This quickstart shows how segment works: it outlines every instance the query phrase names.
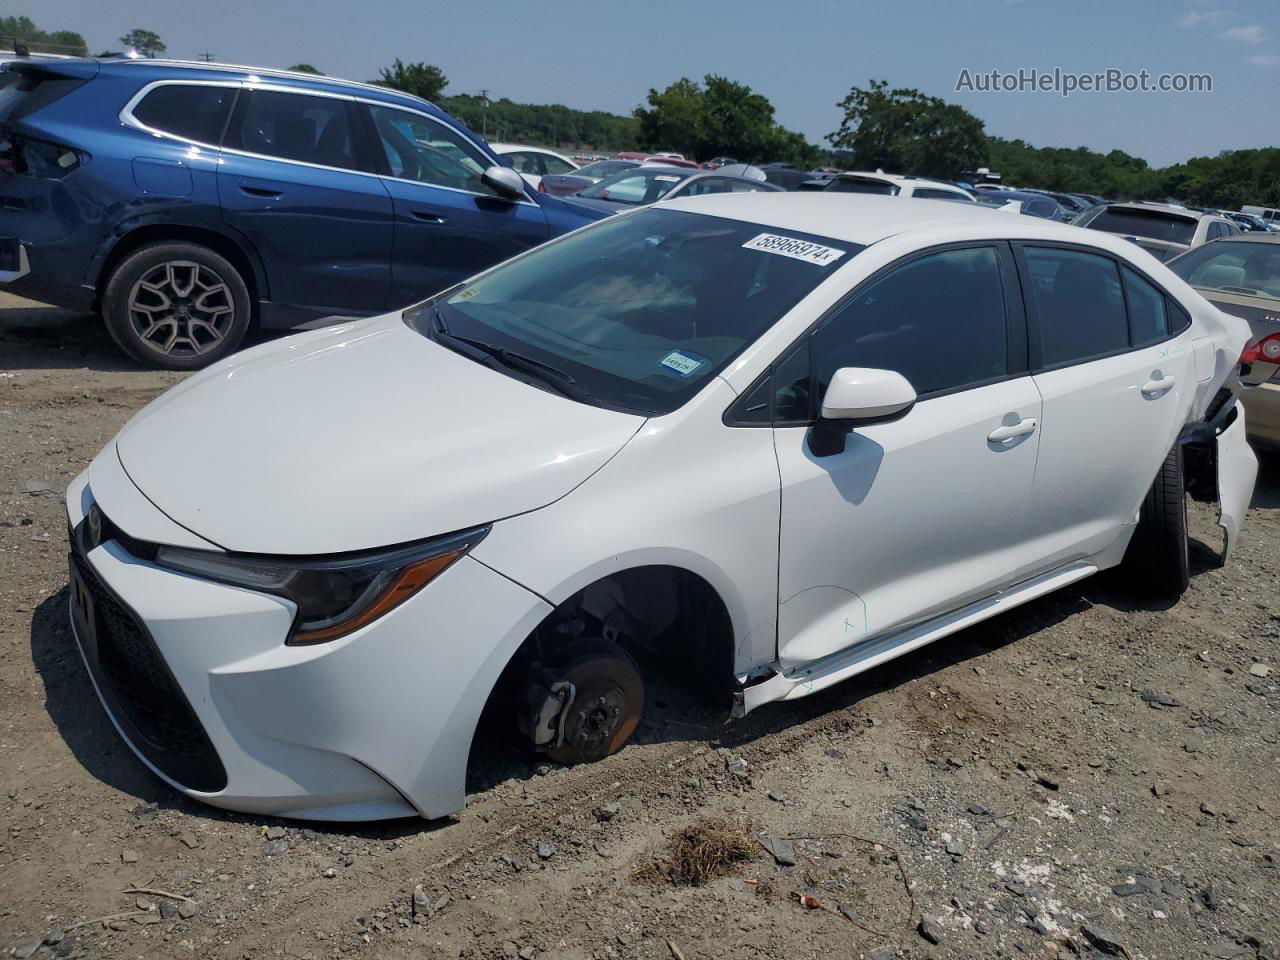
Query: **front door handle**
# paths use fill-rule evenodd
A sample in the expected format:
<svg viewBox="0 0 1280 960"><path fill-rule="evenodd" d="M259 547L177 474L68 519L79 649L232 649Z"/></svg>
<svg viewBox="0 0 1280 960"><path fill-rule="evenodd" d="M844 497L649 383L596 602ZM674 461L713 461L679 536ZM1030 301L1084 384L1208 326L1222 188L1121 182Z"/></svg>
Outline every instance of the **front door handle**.
<svg viewBox="0 0 1280 960"><path fill-rule="evenodd" d="M1033 418L1026 418L1015 424L998 427L989 433L987 439L993 443L1008 443L1021 437L1029 435L1036 429L1037 421Z"/></svg>
<svg viewBox="0 0 1280 960"><path fill-rule="evenodd" d="M1156 397L1163 394L1172 388L1175 383L1175 377L1172 375L1167 375L1160 379L1153 379L1148 381L1142 385L1141 390L1142 394L1149 398Z"/></svg>
<svg viewBox="0 0 1280 960"><path fill-rule="evenodd" d="M433 211L418 209L411 209L411 213L414 218L419 221L434 224L446 224L447 218Z"/></svg>

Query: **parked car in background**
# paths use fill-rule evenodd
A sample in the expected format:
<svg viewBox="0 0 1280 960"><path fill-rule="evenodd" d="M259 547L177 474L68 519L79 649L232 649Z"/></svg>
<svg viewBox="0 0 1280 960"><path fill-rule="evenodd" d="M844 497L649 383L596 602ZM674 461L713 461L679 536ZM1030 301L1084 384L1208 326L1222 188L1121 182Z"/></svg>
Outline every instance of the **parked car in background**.
<svg viewBox="0 0 1280 960"><path fill-rule="evenodd" d="M1084 202L1088 206L1094 206L1108 202L1104 198L1095 195L1075 192L1068 194Z"/></svg>
<svg viewBox="0 0 1280 960"><path fill-rule="evenodd" d="M490 148L501 157L509 161L512 167L532 186L536 189L541 179L548 175L558 175L572 173L578 169L578 165L568 158L556 152L543 148L519 145L490 143Z"/></svg>
<svg viewBox="0 0 1280 960"><path fill-rule="evenodd" d="M840 172L825 183L824 191L831 193L855 193L945 200L972 203L974 198L970 192L944 181L880 173L858 172Z"/></svg>
<svg viewBox="0 0 1280 960"><path fill-rule="evenodd" d="M683 168L644 164L634 169L621 172L581 191L567 201L576 206L585 206L607 213L684 196L696 196L717 193L745 193L778 191L782 188L754 178L726 175L719 171L710 171L691 173Z"/></svg>
<svg viewBox="0 0 1280 960"><path fill-rule="evenodd" d="M1041 193L1019 190L984 190L979 193L979 199L991 202L1009 203L1014 202L1019 204L1018 211L1019 213L1044 219L1060 221L1066 220L1061 207L1053 197Z"/></svg>
<svg viewBox="0 0 1280 960"><path fill-rule="evenodd" d="M1189 585L1185 489L1219 500L1228 555L1237 542L1258 469L1227 382L1249 337L1247 324L1214 308L1159 264L1115 236L953 204L772 192L684 198L611 218L542 246L407 310L264 344L172 389L137 414L70 485L65 500L71 544L70 624L97 692L126 744L172 787L204 802L251 813L336 821L451 814L463 807L473 736L484 715L556 763L590 762L620 751L643 722L657 664L741 714L816 692L1110 567L1136 591L1173 602Z"/></svg>
<svg viewBox="0 0 1280 960"><path fill-rule="evenodd" d="M801 190L806 182L813 181L816 172L796 169L791 163L778 162L756 165L764 173L766 181L777 186L786 191L794 191Z"/></svg>
<svg viewBox="0 0 1280 960"><path fill-rule="evenodd" d="M566 174L548 174L541 178L537 186L539 192L561 197L573 194L619 172L640 166L642 161L631 159L620 158L594 161Z"/></svg>
<svg viewBox="0 0 1280 960"><path fill-rule="evenodd" d="M366 315L413 302L594 218L592 212L535 192L463 124L424 100L387 88L307 74L178 61L77 59L8 64L20 79L0 91L0 284L13 293L76 310L98 310L120 348L141 363L175 369L200 368L236 350L252 325L284 328L331 315Z"/></svg>
<svg viewBox="0 0 1280 960"><path fill-rule="evenodd" d="M1188 249L1209 241L1239 234L1239 228L1225 217L1201 212L1177 205L1146 202L1104 204L1091 208L1073 220L1074 225L1124 236L1162 261L1167 261Z"/></svg>
<svg viewBox="0 0 1280 960"><path fill-rule="evenodd" d="M1255 215L1269 225L1273 225L1280 226L1280 209L1249 205L1241 205L1240 212Z"/></svg>
<svg viewBox="0 0 1280 960"><path fill-rule="evenodd" d="M1050 197L1056 201L1062 210L1060 219L1069 220L1088 209L1093 204L1082 198L1072 194L1029 188L1022 188L1020 192L1041 194Z"/></svg>
<svg viewBox="0 0 1280 960"><path fill-rule="evenodd" d="M732 157L724 156L718 156L704 163L703 166L705 169L714 170L719 168L738 164L738 160Z"/></svg>
<svg viewBox="0 0 1280 960"><path fill-rule="evenodd" d="M1242 369L1241 378L1246 387L1241 396L1246 412L1246 425L1250 438L1280 447L1280 236L1264 233L1244 234L1201 245L1169 261L1168 267L1220 309L1248 321L1255 341L1244 357L1248 369Z"/></svg>
<svg viewBox="0 0 1280 960"><path fill-rule="evenodd" d="M1225 211L1224 215L1233 220L1243 230L1255 232L1261 232L1280 233L1280 221L1269 222L1256 215L1234 211Z"/></svg>

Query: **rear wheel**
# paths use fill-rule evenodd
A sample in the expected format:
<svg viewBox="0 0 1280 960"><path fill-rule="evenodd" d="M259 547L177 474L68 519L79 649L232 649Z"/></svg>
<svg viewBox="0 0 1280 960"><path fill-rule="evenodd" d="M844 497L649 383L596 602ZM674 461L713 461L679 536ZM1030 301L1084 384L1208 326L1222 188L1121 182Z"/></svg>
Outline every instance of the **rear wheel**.
<svg viewBox="0 0 1280 960"><path fill-rule="evenodd" d="M538 691L557 690L563 697L571 691L572 697L557 718L558 734L545 750L548 757L560 764L574 764L599 760L619 751L635 732L643 712L645 692L642 676L633 658L619 645L602 639L579 640L567 646L554 664L545 665L539 670Z"/></svg>
<svg viewBox="0 0 1280 960"><path fill-rule="evenodd" d="M1189 584L1189 552L1182 444L1175 444L1162 465L1141 507L1138 524L1122 562L1131 582L1145 593L1176 599L1184 593Z"/></svg>
<svg viewBox="0 0 1280 960"><path fill-rule="evenodd" d="M200 369L234 352L243 341L250 325L251 303L245 280L228 260L208 248L193 243L165 242L146 245L126 257L111 274L102 297L102 315L115 342L132 358L148 366L179 370Z"/></svg>

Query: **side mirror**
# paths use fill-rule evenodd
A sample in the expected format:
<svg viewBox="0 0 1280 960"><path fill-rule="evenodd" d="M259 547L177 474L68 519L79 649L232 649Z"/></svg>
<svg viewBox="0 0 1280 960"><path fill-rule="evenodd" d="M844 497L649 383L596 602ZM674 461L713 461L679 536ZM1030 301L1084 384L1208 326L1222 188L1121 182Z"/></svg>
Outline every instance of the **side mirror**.
<svg viewBox="0 0 1280 960"><path fill-rule="evenodd" d="M510 167L495 165L486 169L482 175L482 182L494 190L505 199L512 200L525 199L526 195L524 181L521 175Z"/></svg>
<svg viewBox="0 0 1280 960"><path fill-rule="evenodd" d="M898 372L883 369L848 367L838 369L834 374L823 398L821 417L825 420L856 421L874 421L898 416L907 412L916 402L917 394L908 380Z"/></svg>

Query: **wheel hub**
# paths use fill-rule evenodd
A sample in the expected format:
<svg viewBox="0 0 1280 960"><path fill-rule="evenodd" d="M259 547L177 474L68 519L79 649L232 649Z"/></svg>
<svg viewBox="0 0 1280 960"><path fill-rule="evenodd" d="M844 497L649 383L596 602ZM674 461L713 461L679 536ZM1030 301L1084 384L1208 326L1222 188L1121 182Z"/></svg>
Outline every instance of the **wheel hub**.
<svg viewBox="0 0 1280 960"><path fill-rule="evenodd" d="M207 266L189 261L168 261L149 269L133 287L129 296L129 314L134 330L148 348L162 354L176 356L195 356L207 353L219 345L235 323L235 310L230 289L224 280Z"/></svg>

